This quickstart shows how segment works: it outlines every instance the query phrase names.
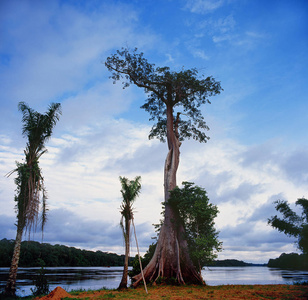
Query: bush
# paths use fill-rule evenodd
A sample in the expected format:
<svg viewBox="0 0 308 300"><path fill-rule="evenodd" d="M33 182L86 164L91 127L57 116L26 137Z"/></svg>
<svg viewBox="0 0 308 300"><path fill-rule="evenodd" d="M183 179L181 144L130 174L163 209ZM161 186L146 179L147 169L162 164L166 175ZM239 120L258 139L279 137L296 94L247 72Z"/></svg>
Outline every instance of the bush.
<svg viewBox="0 0 308 300"><path fill-rule="evenodd" d="M44 295L49 293L50 292L45 269L45 265L44 261L40 260L39 261L39 262L41 266L40 271L39 269L38 274L36 277L33 282L34 282L35 288L31 290L34 296Z"/></svg>

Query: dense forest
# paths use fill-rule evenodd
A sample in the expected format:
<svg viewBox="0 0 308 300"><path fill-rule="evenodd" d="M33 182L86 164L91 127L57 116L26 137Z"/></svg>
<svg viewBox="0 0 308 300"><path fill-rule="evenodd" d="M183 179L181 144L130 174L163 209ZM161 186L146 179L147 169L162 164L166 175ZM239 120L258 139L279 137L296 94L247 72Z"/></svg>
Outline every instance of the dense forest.
<svg viewBox="0 0 308 300"><path fill-rule="evenodd" d="M100 251L92 251L79 249L62 245L53 245L46 243L41 243L33 241L24 241L21 245L20 267L32 267L41 266L42 261L46 267L81 266L123 266L124 262L124 255L120 255L113 253L108 253ZM268 267L279 268L308 270L308 258L303 254L292 253L288 254L283 253L277 259L270 259L267 265ZM0 267L10 267L14 244L14 240L1 239L0 242ZM211 266L228 266L232 267L237 266L257 266L257 265L234 259L228 259L224 260L215 260ZM134 258L130 258L129 265L132 265ZM135 257L136 263L139 267L139 261Z"/></svg>
<svg viewBox="0 0 308 300"><path fill-rule="evenodd" d="M124 255L118 255L114 253L108 253L100 251L95 251L83 250L72 247L68 247L63 245L51 245L47 243L42 243L31 241L24 241L21 245L20 267L30 267L41 266L43 261L46 267L71 266L123 266L124 262ZM1 239L0 242L0 267L10 267L14 245L14 240Z"/></svg>
<svg viewBox="0 0 308 300"><path fill-rule="evenodd" d="M274 259L270 259L268 263L268 267L279 268L287 269L308 270L308 259L307 255L294 253L285 254L287 253L282 253L278 258Z"/></svg>
<svg viewBox="0 0 308 300"><path fill-rule="evenodd" d="M223 260L216 260L214 261L212 266L223 267L231 267L235 266L239 267L250 266L266 266L266 264L259 264L247 263L243 261L241 261L234 259L227 259Z"/></svg>

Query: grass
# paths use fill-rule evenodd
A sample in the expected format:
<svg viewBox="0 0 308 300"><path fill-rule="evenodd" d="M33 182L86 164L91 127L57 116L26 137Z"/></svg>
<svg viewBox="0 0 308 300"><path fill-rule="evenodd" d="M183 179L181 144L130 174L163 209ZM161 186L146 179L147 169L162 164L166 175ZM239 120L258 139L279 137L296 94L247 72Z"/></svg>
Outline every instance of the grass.
<svg viewBox="0 0 308 300"><path fill-rule="evenodd" d="M120 290L112 290L104 288L100 290L85 290L81 289L72 291L65 295L65 300L81 299L88 300L121 299L138 299L142 300L161 299L165 300L194 299L226 299L230 300L235 299L245 299L258 300L265 299L302 300L308 296L308 285L298 284L300 285L232 285L210 286L195 286L191 285L183 286L173 286L167 285L149 286L147 295L142 286L135 289ZM34 296L24 297L15 297L7 298L0 295L0 300L15 300L19 299L26 300L34 299Z"/></svg>

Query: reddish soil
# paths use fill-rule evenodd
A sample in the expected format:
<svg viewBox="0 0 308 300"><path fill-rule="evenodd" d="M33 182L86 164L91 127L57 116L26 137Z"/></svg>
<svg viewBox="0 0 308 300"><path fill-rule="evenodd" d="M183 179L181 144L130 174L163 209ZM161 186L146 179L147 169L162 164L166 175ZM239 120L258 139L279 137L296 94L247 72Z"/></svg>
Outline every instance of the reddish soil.
<svg viewBox="0 0 308 300"><path fill-rule="evenodd" d="M60 300L64 298L73 297L62 288L61 287L57 287L49 294L48 295L41 298L39 299L42 300Z"/></svg>
<svg viewBox="0 0 308 300"><path fill-rule="evenodd" d="M284 285L225 285L221 286L157 286L148 287L148 295L141 286L136 289L129 289L120 291L114 290L106 290L82 292L74 292L69 294L61 288L58 287L48 295L39 300L59 300L64 298L85 299L89 300L94 299L107 299L111 298L118 299L168 299L172 300L195 299L226 299L230 300L237 299L245 299L249 300L260 299L277 299L308 300L308 286Z"/></svg>

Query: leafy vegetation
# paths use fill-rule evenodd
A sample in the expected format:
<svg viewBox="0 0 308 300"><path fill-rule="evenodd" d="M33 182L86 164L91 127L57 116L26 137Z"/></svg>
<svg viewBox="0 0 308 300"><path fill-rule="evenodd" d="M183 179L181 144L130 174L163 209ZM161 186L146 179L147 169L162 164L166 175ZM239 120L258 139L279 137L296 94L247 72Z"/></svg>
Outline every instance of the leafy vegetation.
<svg viewBox="0 0 308 300"><path fill-rule="evenodd" d="M297 253L290 253L288 254L282 253L278 258L274 259L270 259L268 263L268 267L277 268L289 269L304 270L308 270L308 259L307 255L302 254L300 255Z"/></svg>
<svg viewBox="0 0 308 300"><path fill-rule="evenodd" d="M190 257L192 260L195 266L201 274L201 270L204 266L212 264L214 260L217 256L217 252L221 251L221 247L222 243L218 241L218 233L214 227L215 223L214 220L218 213L218 207L210 203L207 193L204 189L189 182L182 182L183 187L181 188L177 187L170 192L169 204L178 212L180 221L184 228L185 239L187 240Z"/></svg>
<svg viewBox="0 0 308 300"><path fill-rule="evenodd" d="M178 218L172 222L182 222L177 225L182 225L184 229L185 239L187 239L189 254L195 266L201 274L201 268L207 265L214 265L214 260L217 256L217 252L221 250L221 242L218 241L218 233L215 228L214 218L217 216L218 210L216 206L210 203L205 190L204 189L189 182L183 182L183 187L181 188L177 187L170 192L169 205L173 206L173 208L178 214ZM157 244L156 242L150 245L148 250L142 259L142 266L147 265L151 260L154 254ZM137 257L134 258L132 271L129 274L131 278L140 272L140 268ZM155 226L159 234L162 225L160 224Z"/></svg>
<svg viewBox="0 0 308 300"><path fill-rule="evenodd" d="M147 251L141 259L141 262L143 267L147 265L149 263L153 256L156 248L157 243L152 243ZM140 273L141 271L140 267L139 258L137 254L132 262L132 269L129 273L129 275L131 278Z"/></svg>
<svg viewBox="0 0 308 300"><path fill-rule="evenodd" d="M284 233L289 236L293 236L298 239L297 243L299 248L304 254L308 256L308 200L304 198L300 198L294 203L302 207L302 214L300 215L296 214L290 207L289 203L287 201L283 201L279 200L275 202L276 206L275 205L276 210L282 214L283 218L278 218L276 215L268 219L268 223L274 228Z"/></svg>
<svg viewBox="0 0 308 300"><path fill-rule="evenodd" d="M31 290L34 296L45 295L49 293L49 285L47 279L46 273L45 266L44 262L41 260L40 262L41 266L40 270L39 270L37 275L34 279L34 282L35 288Z"/></svg>
<svg viewBox="0 0 308 300"><path fill-rule="evenodd" d="M33 241L23 241L21 244L21 253L19 266L24 267L40 267L42 262L44 263L46 267L85 266L123 266L124 260L124 255L118 255L114 253L108 253L100 251L95 251L83 250L72 247L68 247L63 245L51 245L47 243L41 243ZM14 240L1 239L0 244L0 267L10 267L10 257L12 256L14 245ZM131 265L133 258L129 258L129 265Z"/></svg>
<svg viewBox="0 0 308 300"><path fill-rule="evenodd" d="M266 264L257 264L249 263L242 261L234 259L226 259L224 260L215 260L212 264L212 266L223 267L229 267L238 266L242 267L249 266L266 266Z"/></svg>

